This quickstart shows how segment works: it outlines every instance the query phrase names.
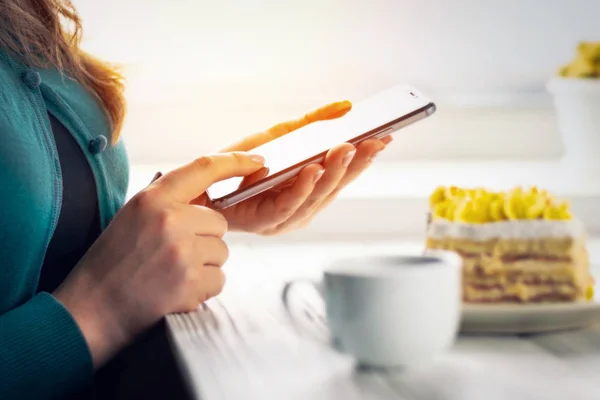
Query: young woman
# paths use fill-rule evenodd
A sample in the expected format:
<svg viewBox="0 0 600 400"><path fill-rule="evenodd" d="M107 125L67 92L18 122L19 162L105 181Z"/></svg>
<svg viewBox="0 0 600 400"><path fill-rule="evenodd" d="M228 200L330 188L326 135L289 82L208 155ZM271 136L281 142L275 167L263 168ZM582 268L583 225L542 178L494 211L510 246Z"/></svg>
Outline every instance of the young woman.
<svg viewBox="0 0 600 400"><path fill-rule="evenodd" d="M303 226L343 188L368 166L372 157L390 141L371 140L356 147L344 143L331 151L322 165L307 166L293 182L220 212L208 208L203 193L213 182L233 176L247 176L261 169L264 159L246 152L254 147L313 121L341 116L350 108L349 102L333 103L296 121L280 124L268 131L247 138L220 153L199 158L157 179L125 205L128 174L127 158L119 134L125 114L122 79L112 67L79 50L81 25L73 6L67 0L0 0L0 399L25 399L60 398L89 383L94 373L130 341L168 313L188 311L221 291L225 280L221 268L227 258L227 247L222 238L227 229L272 235ZM75 28L67 33L60 20Z"/></svg>

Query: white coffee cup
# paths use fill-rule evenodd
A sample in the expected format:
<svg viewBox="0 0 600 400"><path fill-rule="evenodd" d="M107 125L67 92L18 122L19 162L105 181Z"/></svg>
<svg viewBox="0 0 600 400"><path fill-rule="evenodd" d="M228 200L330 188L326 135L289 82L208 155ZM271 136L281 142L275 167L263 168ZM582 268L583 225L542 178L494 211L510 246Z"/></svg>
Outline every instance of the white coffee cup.
<svg viewBox="0 0 600 400"><path fill-rule="evenodd" d="M461 259L455 253L436 251L421 255L388 255L341 259L334 262L325 269L322 282L312 282L325 301L328 324L334 347L338 350L354 357L360 366L375 367L392 367L411 366L429 362L452 346L457 336L461 317ZM298 280L287 283L283 291L283 301L292 316L288 301L291 288Z"/></svg>

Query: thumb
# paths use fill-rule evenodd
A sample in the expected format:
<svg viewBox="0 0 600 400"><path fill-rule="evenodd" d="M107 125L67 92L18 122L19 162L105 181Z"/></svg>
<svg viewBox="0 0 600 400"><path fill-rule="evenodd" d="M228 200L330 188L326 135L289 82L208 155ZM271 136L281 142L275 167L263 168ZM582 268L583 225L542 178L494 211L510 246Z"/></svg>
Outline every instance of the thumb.
<svg viewBox="0 0 600 400"><path fill-rule="evenodd" d="M264 157L257 155L252 155L241 152L227 152L201 157L189 163L166 174L151 185L159 194L181 203L188 204L206 191L213 183L230 178L246 176L256 172L264 166Z"/></svg>

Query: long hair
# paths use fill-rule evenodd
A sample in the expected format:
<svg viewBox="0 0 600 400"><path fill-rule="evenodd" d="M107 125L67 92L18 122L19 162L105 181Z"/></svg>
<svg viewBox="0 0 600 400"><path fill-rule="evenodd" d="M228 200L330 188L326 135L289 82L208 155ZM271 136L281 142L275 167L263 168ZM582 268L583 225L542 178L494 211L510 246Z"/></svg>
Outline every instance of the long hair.
<svg viewBox="0 0 600 400"><path fill-rule="evenodd" d="M115 66L98 60L80 49L82 30L81 21L71 1L67 0L0 0L0 47L15 55L28 65L43 68L52 66L58 69L70 78L77 81L99 100L111 123L113 143L117 140L122 126L125 113L125 101L123 93L123 78Z"/></svg>

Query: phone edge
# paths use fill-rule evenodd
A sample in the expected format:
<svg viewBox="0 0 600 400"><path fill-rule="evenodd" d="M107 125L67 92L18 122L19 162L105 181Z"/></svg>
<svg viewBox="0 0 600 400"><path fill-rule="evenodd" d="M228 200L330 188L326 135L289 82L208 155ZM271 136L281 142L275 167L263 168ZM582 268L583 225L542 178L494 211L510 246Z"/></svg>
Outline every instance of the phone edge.
<svg viewBox="0 0 600 400"><path fill-rule="evenodd" d="M237 204L272 188L278 184L282 183L296 175L305 167L311 164L319 163L323 161L328 151L326 151L291 167L291 168L271 177L259 184L249 186L241 190L239 189L223 197L212 200L207 192L208 199L212 206L216 210L222 210ZM432 101L423 107L373 130L357 137L347 142L356 145L366 140L373 138L380 139L417 122L435 113L437 109L436 104ZM247 194L247 196L241 196Z"/></svg>

